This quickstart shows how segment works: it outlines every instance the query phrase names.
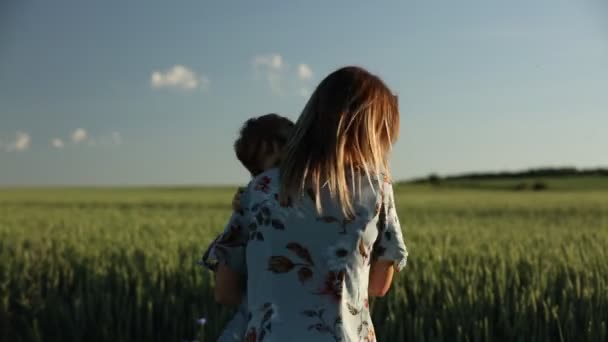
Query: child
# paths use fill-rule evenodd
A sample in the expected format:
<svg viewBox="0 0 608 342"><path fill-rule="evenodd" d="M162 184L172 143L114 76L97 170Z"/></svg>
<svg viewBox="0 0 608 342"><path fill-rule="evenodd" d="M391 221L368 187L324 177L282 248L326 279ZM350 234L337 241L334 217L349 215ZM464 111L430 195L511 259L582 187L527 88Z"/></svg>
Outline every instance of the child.
<svg viewBox="0 0 608 342"><path fill-rule="evenodd" d="M254 177L266 170L277 166L280 161L280 154L291 133L294 123L287 118L274 114L269 114L247 120L240 131L240 135L234 145L237 158L250 173ZM244 241L231 241L232 231L239 228L239 218L244 214L239 205L246 200L240 198L242 191L241 187L235 196L232 203L233 213L229 222L224 231L210 244L199 263L211 270L215 271L219 263L228 258L226 250L216 244L221 241L222 245L240 244ZM225 328L218 341L241 341L244 335L247 324L247 300L245 295L234 317Z"/></svg>

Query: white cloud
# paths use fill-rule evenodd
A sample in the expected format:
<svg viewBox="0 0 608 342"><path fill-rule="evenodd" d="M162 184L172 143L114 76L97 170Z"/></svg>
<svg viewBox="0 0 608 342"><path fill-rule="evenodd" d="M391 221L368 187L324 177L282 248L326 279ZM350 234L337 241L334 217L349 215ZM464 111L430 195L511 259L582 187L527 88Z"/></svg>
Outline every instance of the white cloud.
<svg viewBox="0 0 608 342"><path fill-rule="evenodd" d="M298 77L302 80L308 80L312 78L313 74L312 69L306 64L299 64L298 67Z"/></svg>
<svg viewBox="0 0 608 342"><path fill-rule="evenodd" d="M259 68L266 68L272 70L278 71L282 70L286 68L286 66L281 55L277 54L270 54L266 55L261 55L255 56L253 61L254 67Z"/></svg>
<svg viewBox="0 0 608 342"><path fill-rule="evenodd" d="M73 132L71 137L72 141L76 144L83 142L88 139L88 134L86 130L81 128L78 128Z"/></svg>
<svg viewBox="0 0 608 342"><path fill-rule="evenodd" d="M282 56L278 54L269 54L267 55L261 55L254 57L253 64L257 77L261 75L266 81L272 92L276 94L283 94L283 73L288 67L284 61Z"/></svg>
<svg viewBox="0 0 608 342"><path fill-rule="evenodd" d="M30 136L26 133L21 132L17 132L17 138L15 142L14 141L14 146L16 151L22 151L28 148L30 144L31 140Z"/></svg>
<svg viewBox="0 0 608 342"><path fill-rule="evenodd" d="M85 144L92 147L99 146L117 146L123 144L123 139L121 135L118 131L114 131L109 134L94 136L90 135L88 131L82 128L77 128L71 135L71 139L74 144ZM61 148L56 145L64 146L63 141L57 138L52 141L53 147Z"/></svg>
<svg viewBox="0 0 608 342"><path fill-rule="evenodd" d="M26 150L30 146L31 138L29 134L24 132L18 131L16 134L15 140L6 144L0 144L0 147L3 147L5 151L10 152L14 151L18 152Z"/></svg>
<svg viewBox="0 0 608 342"><path fill-rule="evenodd" d="M297 94L301 96L307 96L311 93L306 86L307 82L313 78L313 72L311 67L304 63L298 64L295 70L295 74L289 69L294 70L290 66L280 54L272 53L273 54L258 55L253 58L252 63L257 78L265 80L272 92L280 95L286 92L292 94Z"/></svg>
<svg viewBox="0 0 608 342"><path fill-rule="evenodd" d="M210 84L210 80L206 76L202 75L200 77L192 70L182 65L176 65L165 71L155 71L151 73L150 84L153 88L174 88L184 90L192 90L200 86L202 90L207 90Z"/></svg>
<svg viewBox="0 0 608 342"><path fill-rule="evenodd" d="M64 144L62 140L63 139L55 138L51 141L52 146L59 149L64 147Z"/></svg>

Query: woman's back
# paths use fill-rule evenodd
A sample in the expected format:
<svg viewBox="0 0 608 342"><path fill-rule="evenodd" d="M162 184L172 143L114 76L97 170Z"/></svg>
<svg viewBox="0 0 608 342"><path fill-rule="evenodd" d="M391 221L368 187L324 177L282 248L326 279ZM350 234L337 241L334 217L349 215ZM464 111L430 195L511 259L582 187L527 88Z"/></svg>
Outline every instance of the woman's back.
<svg viewBox="0 0 608 342"><path fill-rule="evenodd" d="M218 270L218 285L227 302L240 296L236 286L247 272L248 316L246 341L374 341L375 335L368 308L368 291L376 295L386 294L392 280L394 267L399 270L404 266L407 254L395 210L391 185L385 181L363 176L356 170L366 169L371 175L390 174L388 162L390 151L399 134L399 116L397 98L380 78L359 67L344 67L333 72L321 81L306 104L281 155L280 170L270 170L258 176L248 188L248 201L238 223L231 228L223 246L227 250ZM302 183L313 190L302 191Z"/></svg>
<svg viewBox="0 0 608 342"><path fill-rule="evenodd" d="M262 174L255 179L250 188L246 228L249 238L246 255L248 276L247 291L249 295L249 319L246 341L346 341L373 340L375 336L368 309L368 285L370 265L373 258L393 260L398 269L404 266L407 254L393 204L391 185L377 178L360 176L361 189L353 199L353 208L356 215L350 219L345 219L338 201L322 190L320 195L323 210L318 215L314 201L314 194L293 200L283 206L279 204L278 195L280 183L278 169L273 169Z"/></svg>

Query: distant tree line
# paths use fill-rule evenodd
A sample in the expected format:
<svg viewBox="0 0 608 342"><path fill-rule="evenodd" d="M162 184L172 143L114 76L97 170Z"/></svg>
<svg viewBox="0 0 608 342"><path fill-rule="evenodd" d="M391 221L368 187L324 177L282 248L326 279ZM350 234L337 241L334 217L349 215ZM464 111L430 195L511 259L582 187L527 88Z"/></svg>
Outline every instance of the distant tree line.
<svg viewBox="0 0 608 342"><path fill-rule="evenodd" d="M479 180L511 178L513 179L526 178L551 177L593 176L608 176L608 168L580 169L573 167L563 167L559 168L538 168L512 172L507 171L497 172L481 172L467 173L442 177L436 174L432 174L423 178L418 178L411 181L413 183L426 183L437 184L440 182L454 180Z"/></svg>

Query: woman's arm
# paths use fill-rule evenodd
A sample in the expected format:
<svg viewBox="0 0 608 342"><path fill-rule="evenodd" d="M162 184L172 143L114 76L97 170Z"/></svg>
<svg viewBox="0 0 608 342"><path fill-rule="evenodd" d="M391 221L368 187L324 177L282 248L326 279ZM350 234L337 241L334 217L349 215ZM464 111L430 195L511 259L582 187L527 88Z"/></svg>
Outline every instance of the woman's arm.
<svg viewBox="0 0 608 342"><path fill-rule="evenodd" d="M390 288L392 282L394 271L393 262L389 260L375 260L372 264L370 269L368 291L369 296L383 297L387 294Z"/></svg>
<svg viewBox="0 0 608 342"><path fill-rule="evenodd" d="M224 305L235 306L241 303L243 291L243 278L241 274L232 270L224 264L220 263L215 274L216 280L214 294L216 302Z"/></svg>
<svg viewBox="0 0 608 342"><path fill-rule="evenodd" d="M369 277L368 294L371 296L384 296L388 291L392 282L395 270L398 272L405 266L408 253L403 238L402 231L396 211L395 207L393 190L390 183L384 183L384 196L380 210L377 223L378 235L372 250L372 257Z"/></svg>

